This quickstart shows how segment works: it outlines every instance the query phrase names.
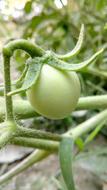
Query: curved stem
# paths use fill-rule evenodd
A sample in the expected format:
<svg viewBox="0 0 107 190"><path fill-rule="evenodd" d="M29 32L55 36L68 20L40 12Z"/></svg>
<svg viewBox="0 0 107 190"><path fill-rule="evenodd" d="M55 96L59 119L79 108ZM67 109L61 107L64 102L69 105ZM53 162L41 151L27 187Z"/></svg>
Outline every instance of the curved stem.
<svg viewBox="0 0 107 190"><path fill-rule="evenodd" d="M17 40L15 40L10 42L6 45L5 46L3 49L4 49L6 56L7 54L10 58L12 56L14 51L18 49L20 49L26 51L26 53L28 53L31 57L40 56L44 55L45 53L45 51L41 48L35 44L32 43L27 40L21 39Z"/></svg>
<svg viewBox="0 0 107 190"><path fill-rule="evenodd" d="M6 120L12 120L14 119L13 114L13 108L12 101L12 97L8 97L7 94L11 91L11 87L10 70L10 59L13 54L14 51L18 49L21 49L25 51L33 57L37 55L42 56L44 54L44 50L43 50L39 47L38 46L31 43L26 40L24 40L20 39L22 40L17 40L10 42L6 45L4 46L3 51L4 67L4 78L5 88L4 92L6 107Z"/></svg>

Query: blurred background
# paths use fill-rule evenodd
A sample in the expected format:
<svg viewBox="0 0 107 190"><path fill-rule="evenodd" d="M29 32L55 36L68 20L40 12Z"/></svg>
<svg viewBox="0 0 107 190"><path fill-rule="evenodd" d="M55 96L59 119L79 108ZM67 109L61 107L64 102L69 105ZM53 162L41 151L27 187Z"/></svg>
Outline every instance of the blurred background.
<svg viewBox="0 0 107 190"><path fill-rule="evenodd" d="M58 53L65 53L71 50L76 44L82 22L85 26L85 38L80 54L71 60L74 64L83 61L89 57L99 49L103 47L105 48L103 55L83 72L79 73L79 77L81 82L81 96L97 95L106 94L107 92L107 14L107 0L0 0L0 53L2 50L3 45L12 40L21 38L30 40L44 48L46 50L50 49ZM77 158L74 164L75 177L77 188L77 190L107 190L107 147L106 149L107 141L107 126L105 125L101 131L97 135L91 143L84 147L84 139L86 139L88 135L82 138L77 140ZM38 165L34 165L29 169L16 177L10 182L1 187L1 190L55 190L65 190L62 184L57 181L60 177L59 165L57 156L51 156ZM58 133L62 133L86 120L98 112L100 110L85 110L83 111L76 111L66 118L62 120L55 121L40 117L19 121L25 126ZM13 167L33 151L32 149L22 148L14 146L8 146L0 152L0 175L7 171ZM28 55L24 51L16 50L12 59L12 79L14 80L20 75L24 68L26 59L28 59ZM0 57L0 82L3 83L2 69L3 71L2 62L2 57ZM21 94L20 97L26 99L25 94ZM1 87L0 91L0 95L3 96L3 91Z"/></svg>

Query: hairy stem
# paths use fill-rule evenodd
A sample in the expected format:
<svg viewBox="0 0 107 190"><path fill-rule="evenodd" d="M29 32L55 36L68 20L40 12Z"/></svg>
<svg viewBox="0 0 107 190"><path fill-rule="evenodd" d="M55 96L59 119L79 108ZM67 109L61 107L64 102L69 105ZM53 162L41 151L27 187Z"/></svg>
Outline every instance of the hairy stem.
<svg viewBox="0 0 107 190"><path fill-rule="evenodd" d="M18 138L20 135L20 137L24 137L35 138L47 140L60 141L62 138L62 136L60 135L48 132L43 132L45 131L38 130L27 128L20 126L18 126L18 129L16 134Z"/></svg>
<svg viewBox="0 0 107 190"><path fill-rule="evenodd" d="M11 131L7 131L3 132L0 136L0 149L2 149L9 141L10 143L10 140L12 136Z"/></svg>
<svg viewBox="0 0 107 190"><path fill-rule="evenodd" d="M4 51L3 50L3 55L4 63L3 61L4 65L4 88L5 86L4 91L5 101L6 111L5 109L6 114L6 118L4 119L8 120L12 120L13 118L13 110L12 101L12 97L8 97L7 95L9 91L10 93L11 89L11 85L10 72L10 57L6 55Z"/></svg>

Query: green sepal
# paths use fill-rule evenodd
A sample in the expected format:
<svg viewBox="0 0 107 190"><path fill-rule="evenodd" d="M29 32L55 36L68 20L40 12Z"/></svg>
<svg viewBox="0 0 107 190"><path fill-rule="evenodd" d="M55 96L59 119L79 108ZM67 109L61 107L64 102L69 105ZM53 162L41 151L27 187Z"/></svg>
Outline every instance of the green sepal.
<svg viewBox="0 0 107 190"><path fill-rule="evenodd" d="M28 70L28 64L26 64L24 70L19 78L19 79L16 80L15 83L14 83L16 88L20 87L23 83L25 76Z"/></svg>
<svg viewBox="0 0 107 190"><path fill-rule="evenodd" d="M78 54L81 49L83 43L84 37L84 23L83 25L82 23L81 28L78 40L75 47L74 48L74 49L64 55L58 55L56 54L57 57L63 60L67 60Z"/></svg>
<svg viewBox="0 0 107 190"><path fill-rule="evenodd" d="M72 165L73 159L73 139L70 137L63 137L60 143L59 150L59 154L60 166L63 178L66 185L67 186L67 190L75 190L75 187L73 177Z"/></svg>
<svg viewBox="0 0 107 190"><path fill-rule="evenodd" d="M51 51L50 53L50 57L47 59L49 59L47 63L52 66L58 68L56 69L71 71L78 71L82 70L82 69L90 64L94 61L95 61L98 56L102 53L104 49L102 49L97 52L91 57L87 60L80 63L75 64L74 62L74 64L65 62L61 60L60 61L57 57L56 58L54 54L52 55Z"/></svg>
<svg viewBox="0 0 107 190"><path fill-rule="evenodd" d="M21 88L15 90L8 93L7 95L9 96L17 94L27 90L33 85L34 85L38 78L41 70L42 66L43 65L41 60L43 59L38 57L37 58L31 59L28 60L27 65L28 63L28 68L25 76L23 80L23 84L22 84Z"/></svg>

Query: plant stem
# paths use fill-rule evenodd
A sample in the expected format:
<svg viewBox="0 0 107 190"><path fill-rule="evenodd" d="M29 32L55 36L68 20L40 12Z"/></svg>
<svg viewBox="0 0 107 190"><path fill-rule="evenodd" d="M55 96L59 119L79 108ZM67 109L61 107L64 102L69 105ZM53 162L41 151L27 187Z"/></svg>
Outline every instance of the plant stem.
<svg viewBox="0 0 107 190"><path fill-rule="evenodd" d="M22 145L26 147L29 147L41 149L49 151L57 151L58 149L59 142L58 142L47 140L32 138L19 137L15 137L11 142L13 144L19 145L22 146Z"/></svg>
<svg viewBox="0 0 107 190"><path fill-rule="evenodd" d="M98 114L87 120L81 124L80 124L76 127L70 130L61 136L61 138L59 138L59 143L61 139L64 136L69 136L69 137L71 136L74 140L74 141L79 137L85 134L96 127L101 123L103 122L101 121L107 120L107 109ZM33 146L38 148L39 145L38 144L36 139L33 139L30 143L30 138L25 138L21 137L20 139L20 143L18 140L16 142L15 140L15 144L23 145L23 142L27 141L26 142L25 144L24 142L24 146L28 144L28 146L32 147ZM55 151L53 150L56 149L56 146L58 151L59 144L54 141L53 142L51 145L51 150ZM46 149L45 145L45 141L40 140L38 139L41 144L42 149L44 145L45 150ZM50 148L50 140L49 143L46 139L46 144L47 148L49 146ZM14 138L12 142L13 143L14 143ZM20 137L16 138L18 139ZM34 146L33 144L34 142ZM54 144L55 142L55 146Z"/></svg>
<svg viewBox="0 0 107 190"><path fill-rule="evenodd" d="M0 184L6 183L6 182L16 175L17 175L29 167L33 165L33 164L38 162L42 160L51 154L51 152L45 151L41 151L41 150L39 151L37 150L33 152L33 153L20 163L5 174L0 177Z"/></svg>
<svg viewBox="0 0 107 190"><path fill-rule="evenodd" d="M61 135L56 134L48 132L43 132L45 131L38 130L27 128L20 126L19 125L16 133L17 137L24 137L35 138L47 140L60 141L61 141L62 137Z"/></svg>
<svg viewBox="0 0 107 190"><path fill-rule="evenodd" d="M96 127L101 123L103 122L101 121L107 120L107 109L99 113L91 118L80 124L76 127L75 128L68 131L65 135L68 135L73 136L71 137L75 140L79 137L85 134Z"/></svg>
<svg viewBox="0 0 107 190"><path fill-rule="evenodd" d="M81 71L84 73L89 73L89 74L97 76L104 79L107 79L107 72L99 70L95 68L87 67L89 68L87 68Z"/></svg>
<svg viewBox="0 0 107 190"><path fill-rule="evenodd" d="M101 96L97 96L81 97L79 100L77 106L77 110L82 110L86 109L84 110L91 109L102 109L107 108L107 95L99 95ZM31 106L29 102L25 100L19 99L20 100L15 100L13 101L13 105L15 116L17 120L22 119L26 119L39 116L34 110ZM1 123L4 119L5 112L4 105L4 99L2 98L0 98L0 121Z"/></svg>
<svg viewBox="0 0 107 190"><path fill-rule="evenodd" d="M40 56L44 55L45 51L41 48L35 44L32 43L27 40L21 39L17 40L15 40L10 42L6 45L5 46L4 48L7 55L11 56L10 57L12 56L14 51L18 49L20 49L26 51L26 53L27 53L32 57Z"/></svg>
<svg viewBox="0 0 107 190"><path fill-rule="evenodd" d="M92 109L102 109L107 108L107 95L96 95L98 96L94 96L82 97L80 98L77 105L77 110Z"/></svg>
<svg viewBox="0 0 107 190"><path fill-rule="evenodd" d="M0 177L0 184L2 184L6 182L10 179L23 171L35 163L36 163L42 160L54 152L52 151L53 152L45 151L34 151L34 153L33 153L29 156L23 161L12 169L5 174ZM93 129L94 128L104 120L107 119L107 110L105 110L95 116L93 118L89 119L76 127L77 128L72 129L63 135L71 135L75 140L80 136L85 133ZM23 140L21 144L21 138L19 143L18 141L17 144L23 145ZM30 145L29 139L27 140L29 144ZM37 142L35 140L35 139L33 141ZM51 147L52 149L52 145L51 143ZM35 146L36 148L36 143ZM58 146L57 144L56 146ZM58 147L57 148L58 150Z"/></svg>
<svg viewBox="0 0 107 190"><path fill-rule="evenodd" d="M12 136L11 131L6 131L0 135L0 149L1 149L10 141L11 137Z"/></svg>
<svg viewBox="0 0 107 190"><path fill-rule="evenodd" d="M18 49L20 49L24 50L32 57L38 56L42 56L44 54L44 50L43 50L39 47L38 46L31 43L26 40L24 40L20 39L22 40L17 40L10 42L6 45L4 46L3 51L4 68L4 85L5 87L4 92L6 108L6 120L11 120L15 119L13 117L13 112L12 97L8 97L7 94L11 91L11 87L10 70L10 59L13 54L14 51Z"/></svg>
<svg viewBox="0 0 107 190"><path fill-rule="evenodd" d="M11 91L11 86L10 71L10 57L6 55L4 51L3 52L4 66L4 87L5 85L4 92L5 99L6 113L6 118L4 119L8 120L12 120L13 118L13 110L12 101L12 97L8 97L7 94L7 93Z"/></svg>

